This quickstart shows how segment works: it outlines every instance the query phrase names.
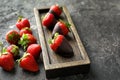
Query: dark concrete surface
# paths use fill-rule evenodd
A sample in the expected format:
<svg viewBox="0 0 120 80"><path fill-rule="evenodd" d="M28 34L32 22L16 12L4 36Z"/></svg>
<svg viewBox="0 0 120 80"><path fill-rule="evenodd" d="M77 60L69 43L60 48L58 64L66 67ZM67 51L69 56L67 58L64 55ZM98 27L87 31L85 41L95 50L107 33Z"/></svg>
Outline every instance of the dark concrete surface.
<svg viewBox="0 0 120 80"><path fill-rule="evenodd" d="M61 5L66 5L69 10L70 13L73 21L76 27L87 52L91 61L90 72L87 74L82 75L82 74L66 77L51 79L52 80L120 80L120 0L0 0L0 41L4 41L4 45L8 45L8 44L5 40L5 34L8 30L13 29L16 27L11 25L15 25L18 15L22 15L28 18L29 19L33 29L33 31L36 31L36 24L33 9L35 7L39 7L50 6L56 3L60 4ZM40 63L40 72L35 74L24 71L16 65L14 70L13 72L9 72L3 71L0 67L0 80L47 80L45 76L44 67L42 63ZM37 34L37 33L38 32L34 33Z"/></svg>

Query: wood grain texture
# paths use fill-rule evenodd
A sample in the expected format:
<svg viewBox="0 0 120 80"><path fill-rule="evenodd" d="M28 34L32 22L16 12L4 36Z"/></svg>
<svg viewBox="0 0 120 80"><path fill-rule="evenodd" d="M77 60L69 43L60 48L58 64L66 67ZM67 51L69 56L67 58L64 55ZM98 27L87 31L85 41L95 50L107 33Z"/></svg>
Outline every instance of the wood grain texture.
<svg viewBox="0 0 120 80"><path fill-rule="evenodd" d="M69 13L66 7L65 6L61 7L63 8L63 12L61 16L60 17L62 20L67 21L71 24L71 28L69 34L66 36L65 36L69 42L73 49L74 55L72 58L64 58L54 53L49 46L48 41L48 40L52 38L51 35L52 32L43 26L42 27L41 20L42 22L42 18L49 10L49 8L44 8L38 9L40 8L34 8L34 11L37 25L38 29L39 38L41 43L42 48L42 52L44 64L46 73L46 77L49 78L63 76L75 74L81 73L85 73L88 72L89 68L90 61L85 50L83 45L79 37L76 29L74 24L73 23Z"/></svg>

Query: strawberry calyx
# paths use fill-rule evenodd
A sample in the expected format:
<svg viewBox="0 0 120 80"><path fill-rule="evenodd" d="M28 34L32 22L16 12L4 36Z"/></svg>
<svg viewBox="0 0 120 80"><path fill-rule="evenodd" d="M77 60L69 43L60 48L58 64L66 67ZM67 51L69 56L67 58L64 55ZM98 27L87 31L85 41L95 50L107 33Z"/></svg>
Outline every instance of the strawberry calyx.
<svg viewBox="0 0 120 80"><path fill-rule="evenodd" d="M19 43L22 47L23 45L23 48L25 51L27 47L29 42L27 34L23 34L21 38L20 39Z"/></svg>
<svg viewBox="0 0 120 80"><path fill-rule="evenodd" d="M19 54L19 50L18 46L14 45L13 44L12 53L14 53L14 56L17 56Z"/></svg>
<svg viewBox="0 0 120 80"><path fill-rule="evenodd" d="M9 40L13 40L14 36L17 36L17 34L13 33L11 34L9 34L8 37Z"/></svg>
<svg viewBox="0 0 120 80"><path fill-rule="evenodd" d="M59 34L60 33L56 33L55 32L54 37L53 39L49 39L48 41L51 46L51 47L55 52L57 48L56 46L55 48L55 42L54 44L55 40Z"/></svg>
<svg viewBox="0 0 120 80"><path fill-rule="evenodd" d="M55 39L56 39L59 34L60 33L56 33L55 32L54 37L53 39L49 39L48 42L49 44L53 44Z"/></svg>
<svg viewBox="0 0 120 80"><path fill-rule="evenodd" d="M54 40L53 39L49 39L48 42L49 44L53 44L54 42Z"/></svg>
<svg viewBox="0 0 120 80"><path fill-rule="evenodd" d="M20 22L22 20L23 16L19 15L21 16L18 16L18 20L16 21Z"/></svg>

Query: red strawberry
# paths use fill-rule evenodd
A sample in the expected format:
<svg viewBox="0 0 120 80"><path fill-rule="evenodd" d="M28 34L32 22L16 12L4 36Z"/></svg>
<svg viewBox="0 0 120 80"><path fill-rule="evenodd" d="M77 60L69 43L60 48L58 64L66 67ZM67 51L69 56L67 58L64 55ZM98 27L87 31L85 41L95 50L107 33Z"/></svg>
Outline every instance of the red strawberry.
<svg viewBox="0 0 120 80"><path fill-rule="evenodd" d="M4 70L9 71L13 70L14 66L14 59L12 54L8 52L5 52L1 54L0 57L0 65Z"/></svg>
<svg viewBox="0 0 120 80"><path fill-rule="evenodd" d="M32 32L30 28L27 27L20 30L20 36L22 36L24 34L32 34Z"/></svg>
<svg viewBox="0 0 120 80"><path fill-rule="evenodd" d="M18 59L19 65L19 66L25 70L33 72L35 72L39 71L39 67L36 61L33 56L29 53L24 53L23 57L19 60Z"/></svg>
<svg viewBox="0 0 120 80"><path fill-rule="evenodd" d="M53 51L58 54L64 57L71 57L75 54L73 54L73 50L71 46L68 42L66 38L62 35L60 35L57 33L56 33L53 40L50 41L50 46Z"/></svg>
<svg viewBox="0 0 120 80"><path fill-rule="evenodd" d="M23 34L21 38L20 39L19 43L24 49L25 51L27 47L31 44L33 44L37 42L36 38L32 35L30 34Z"/></svg>
<svg viewBox="0 0 120 80"><path fill-rule="evenodd" d="M56 32L57 33L61 34L65 36L67 35L69 31L69 27L72 26L68 23L64 23L63 21L58 21L55 26L52 33L52 38Z"/></svg>
<svg viewBox="0 0 120 80"><path fill-rule="evenodd" d="M8 46L6 51L11 53L14 57L14 58L18 57L19 53L19 47L15 45L11 44L13 45Z"/></svg>
<svg viewBox="0 0 120 80"><path fill-rule="evenodd" d="M39 59L40 53L42 50L41 51L41 46L38 44L32 44L30 45L29 45L26 52L32 54L30 55L34 55L33 56L37 61L38 57Z"/></svg>
<svg viewBox="0 0 120 80"><path fill-rule="evenodd" d="M57 21L56 20L53 14L49 13L47 13L43 19L42 21L42 25L51 30L52 30Z"/></svg>
<svg viewBox="0 0 120 80"><path fill-rule="evenodd" d="M59 17L61 15L62 11L62 9L58 6L60 5L52 5L50 8L49 12L53 14L54 14L55 17Z"/></svg>
<svg viewBox="0 0 120 80"><path fill-rule="evenodd" d="M18 44L18 42L20 38L20 36L18 32L14 30L10 30L10 31L6 33L6 39L8 43L13 44Z"/></svg>
<svg viewBox="0 0 120 80"><path fill-rule="evenodd" d="M7 71L11 71L14 67L14 62L13 55L10 53L5 51L7 50L4 48L3 47L3 43L0 42L0 52L1 50L0 55L0 65L3 69Z"/></svg>
<svg viewBox="0 0 120 80"><path fill-rule="evenodd" d="M20 16L18 19L17 24L16 22L16 27L20 30L23 28L27 27L30 28L30 23L27 18L24 18Z"/></svg>

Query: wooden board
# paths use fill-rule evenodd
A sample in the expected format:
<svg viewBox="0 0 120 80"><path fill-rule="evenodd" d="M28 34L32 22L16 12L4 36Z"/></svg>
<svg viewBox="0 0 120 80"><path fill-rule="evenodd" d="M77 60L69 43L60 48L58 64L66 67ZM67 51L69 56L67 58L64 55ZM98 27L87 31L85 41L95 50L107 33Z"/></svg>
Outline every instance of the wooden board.
<svg viewBox="0 0 120 80"><path fill-rule="evenodd" d="M70 31L67 37L66 37L73 49L74 55L72 58L64 58L54 53L49 46L48 42L49 41L47 40L52 38L51 35L52 32L46 28L41 24L42 19L42 15L43 16L49 11L49 7L45 8L34 8L34 10L36 21L37 24L39 37L42 48L42 53L44 65L46 73L46 77L49 78L53 78L63 76L71 75L81 73L87 73L89 70L90 61L88 56L82 43L80 39L74 24L73 23L70 15L66 7L64 6L62 6L63 10L63 12L61 16L60 17L62 20L67 21L71 24L71 33Z"/></svg>

